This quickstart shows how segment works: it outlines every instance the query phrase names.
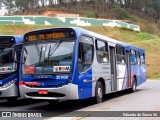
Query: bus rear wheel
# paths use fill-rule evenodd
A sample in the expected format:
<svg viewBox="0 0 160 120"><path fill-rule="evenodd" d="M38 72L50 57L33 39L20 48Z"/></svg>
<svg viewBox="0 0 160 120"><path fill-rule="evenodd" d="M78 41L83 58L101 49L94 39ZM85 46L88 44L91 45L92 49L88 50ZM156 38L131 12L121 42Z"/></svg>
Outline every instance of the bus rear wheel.
<svg viewBox="0 0 160 120"><path fill-rule="evenodd" d="M96 85L95 92L95 103L101 103L103 100L103 87L101 82L99 80Z"/></svg>
<svg viewBox="0 0 160 120"><path fill-rule="evenodd" d="M136 91L137 83L135 78L134 76L133 81L132 88L130 90L132 93Z"/></svg>

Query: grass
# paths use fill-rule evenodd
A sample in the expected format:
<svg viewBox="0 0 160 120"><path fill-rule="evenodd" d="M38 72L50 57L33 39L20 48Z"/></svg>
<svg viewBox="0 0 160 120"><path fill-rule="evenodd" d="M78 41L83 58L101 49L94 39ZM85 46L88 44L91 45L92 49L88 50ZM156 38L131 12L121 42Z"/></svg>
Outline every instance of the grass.
<svg viewBox="0 0 160 120"><path fill-rule="evenodd" d="M147 78L151 79L155 79L160 78L160 46L159 48L160 44L160 39L152 39L154 40L150 40L135 42L131 44L142 48L145 49L146 53L147 69Z"/></svg>
<svg viewBox="0 0 160 120"><path fill-rule="evenodd" d="M125 42L141 48L145 50L146 51L147 69L147 78L150 79L155 79L160 78L160 38L158 33L157 36L154 32L153 34L142 32L136 32L129 30L121 28L103 27L97 27L91 26L93 27L82 27L84 28L100 34ZM51 28L56 26L35 25L0 25L0 34L9 35L23 35L27 32L34 30L46 28Z"/></svg>

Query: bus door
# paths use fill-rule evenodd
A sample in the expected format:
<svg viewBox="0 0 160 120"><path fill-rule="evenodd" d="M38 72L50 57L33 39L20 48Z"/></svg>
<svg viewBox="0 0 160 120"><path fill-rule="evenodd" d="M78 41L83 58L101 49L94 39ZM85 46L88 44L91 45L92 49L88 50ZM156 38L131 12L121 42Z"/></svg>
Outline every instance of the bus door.
<svg viewBox="0 0 160 120"><path fill-rule="evenodd" d="M128 83L128 87L131 87L131 70L130 57L130 51L126 51L126 59L127 73L127 77Z"/></svg>
<svg viewBox="0 0 160 120"><path fill-rule="evenodd" d="M112 91L116 91L117 89L117 77L116 68L116 64L115 51L115 46L110 44L109 45L110 55L110 59L111 73L111 89Z"/></svg>
<svg viewBox="0 0 160 120"><path fill-rule="evenodd" d="M87 98L92 97L92 69L91 65L92 66L94 51L94 46L93 39L90 37L85 36L81 36L81 39L79 43L79 55L78 62L79 78L79 83L78 87L79 91L79 97L80 99L84 99Z"/></svg>

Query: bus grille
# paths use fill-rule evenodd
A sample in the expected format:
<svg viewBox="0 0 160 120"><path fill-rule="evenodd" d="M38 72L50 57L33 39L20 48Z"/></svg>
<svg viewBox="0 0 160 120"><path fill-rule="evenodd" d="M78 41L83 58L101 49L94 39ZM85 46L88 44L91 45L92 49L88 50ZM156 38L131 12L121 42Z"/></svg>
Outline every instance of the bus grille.
<svg viewBox="0 0 160 120"><path fill-rule="evenodd" d="M36 97L64 97L66 95L61 93L56 93L50 92L47 94L38 94L38 92L29 92L31 93L26 93L27 96Z"/></svg>

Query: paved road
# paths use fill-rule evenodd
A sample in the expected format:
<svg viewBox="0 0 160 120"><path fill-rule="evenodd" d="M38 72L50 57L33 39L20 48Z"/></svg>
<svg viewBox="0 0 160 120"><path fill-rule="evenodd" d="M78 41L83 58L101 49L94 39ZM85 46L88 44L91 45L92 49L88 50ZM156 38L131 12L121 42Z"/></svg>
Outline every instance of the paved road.
<svg viewBox="0 0 160 120"><path fill-rule="evenodd" d="M113 111L129 111L131 112L123 112L129 114L131 113L135 113L136 115L137 116L137 112L141 114L143 117L102 117L99 118L98 119L117 120L157 120L155 119L160 120L160 117L148 117L144 117L144 116L151 115L154 113L157 113L157 111L160 111L160 85L160 81L152 80L151 81L147 81L147 82L138 87L136 92L128 94L128 92L120 92L115 94L115 93L110 95L106 95L103 103L94 105L91 105L82 109L77 110L80 111L86 111L84 112L79 112L81 113L73 112L69 113L62 116L63 117L64 116L76 114L80 117L76 117L79 119L88 120L96 120L97 118L97 117L94 116L107 116L107 114L115 116L118 115L119 112L110 112ZM146 111L154 111L156 112L151 113ZM122 112L120 112L120 116L124 113ZM104 111L111 111L109 112L102 112ZM87 111L93 111L91 112L85 112ZM103 111L101 112L96 112L98 111ZM158 114L160 116L160 112ZM132 115L134 116L134 114L130 114ZM56 120L58 118L57 116ZM141 111L143 112L138 112ZM156 114L153 115L155 115L156 116Z"/></svg>
<svg viewBox="0 0 160 120"><path fill-rule="evenodd" d="M32 111L39 111L43 110L47 112L52 112L53 117L54 116L65 116L74 113L74 111L160 111L160 81L148 81L137 88L137 91L134 93L128 94L128 92L122 92L105 95L104 102L99 104L93 104L92 99L81 101L69 101L58 104L54 106L50 105L49 105L47 101L37 100L18 100L18 101L14 103L10 103L5 100L0 100L0 111L25 111L23 110ZM91 115L92 114L88 114L86 115L91 117L80 116L78 119L92 119L96 119L96 117L92 117L97 113L95 112ZM121 119L123 120L124 118L118 117L120 118L113 118L113 117L109 119ZM131 118L125 117L126 120L127 119L141 119L139 118ZM70 119L76 119L78 118L73 117L71 118L67 118ZM102 117L99 119L107 119ZM154 119L152 118L147 118L149 119ZM159 120L160 118L155 118ZM146 118L142 118L145 119L147 119Z"/></svg>

